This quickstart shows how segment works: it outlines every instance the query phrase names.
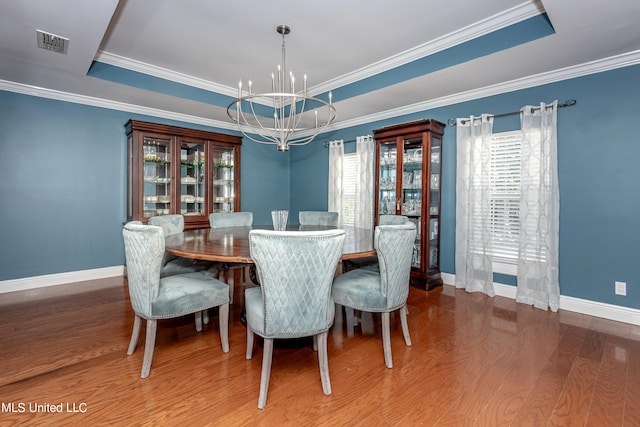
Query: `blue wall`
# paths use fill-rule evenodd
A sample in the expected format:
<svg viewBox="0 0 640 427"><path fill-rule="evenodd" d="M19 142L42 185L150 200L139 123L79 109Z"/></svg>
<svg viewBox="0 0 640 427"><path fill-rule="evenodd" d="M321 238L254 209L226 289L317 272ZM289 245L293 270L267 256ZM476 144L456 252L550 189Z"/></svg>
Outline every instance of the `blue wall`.
<svg viewBox="0 0 640 427"><path fill-rule="evenodd" d="M131 118L224 132L228 131L112 110L63 102L0 91L0 280L4 280L124 265L124 251L121 230L126 217L126 139L124 124ZM270 223L270 210L289 207L289 158L270 147L245 142L242 146L241 180L242 186L242 209L253 211L255 223Z"/></svg>
<svg viewBox="0 0 640 427"><path fill-rule="evenodd" d="M640 242L640 168L635 164L640 158L640 133L636 128L636 116L640 108L640 65L462 103L337 131L330 135L323 135L323 141L334 139L350 140L384 126L431 117L444 123L450 118L515 111L528 104L576 99L576 106L560 109L558 115L558 147L560 194L560 290L563 295L640 309L640 270L635 268ZM323 148L324 152L316 157L301 149L291 152L292 205L326 207L328 150ZM441 270L455 275L455 151L456 127L445 128L443 155L441 247ZM520 129L519 115L495 119L494 132ZM615 296L613 290L615 280L627 282L627 297ZM496 275L495 280L501 283L515 284L515 277Z"/></svg>
<svg viewBox="0 0 640 427"><path fill-rule="evenodd" d="M517 110L524 105L577 98L577 106L559 110L558 128L560 196L560 288L563 295L640 309L640 271L635 267L640 239L640 196L636 186L640 179L640 169L634 164L640 157L640 137L635 129L635 115L640 109L640 65L598 74L462 103L333 132L306 146L294 148L287 154L279 153L272 147L245 141L242 147L242 209L254 212L255 223L270 223L271 209L290 209L290 222L296 222L298 210L327 209L328 150L321 143L338 138L350 140L384 126L424 118L433 118L445 123L449 118ZM219 131L201 126L4 92L0 92L0 279L4 280L119 265L124 263L121 227L125 218L126 168L124 122L132 118ZM454 273L455 187L455 127L446 127L443 149L441 263L444 272ZM519 129L519 116L495 119L494 131ZM627 297L614 296L613 285L615 280L627 282ZM512 283L514 278L501 276L498 281ZM355 144L346 144L346 151L354 150Z"/></svg>

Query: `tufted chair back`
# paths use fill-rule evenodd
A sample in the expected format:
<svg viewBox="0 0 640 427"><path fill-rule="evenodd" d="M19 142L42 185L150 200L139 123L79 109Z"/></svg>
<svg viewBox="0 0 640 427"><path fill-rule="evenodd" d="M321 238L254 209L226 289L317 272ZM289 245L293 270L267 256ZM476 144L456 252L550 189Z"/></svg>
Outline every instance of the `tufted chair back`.
<svg viewBox="0 0 640 427"><path fill-rule="evenodd" d="M214 228L248 226L253 226L253 212L232 212L230 213L212 213L209 215L210 227Z"/></svg>
<svg viewBox="0 0 640 427"><path fill-rule="evenodd" d="M263 296L264 315L251 318L251 328L262 337L277 338L285 338L315 335L328 330L333 322L335 309L331 294L331 286L337 265L342 254L345 236L344 230L332 230L301 232L281 232L269 230L252 230L249 235L251 256L255 262Z"/></svg>
<svg viewBox="0 0 640 427"><path fill-rule="evenodd" d="M321 211L299 211L299 224L303 225L330 226L337 227L339 219L339 215L337 212Z"/></svg>
<svg viewBox="0 0 640 427"><path fill-rule="evenodd" d="M134 312L144 319L152 318L152 303L156 298L158 294L160 278L160 271L165 250L164 232L162 228L157 226L147 226L137 223L129 223L124 226L123 233L125 248L130 298Z"/></svg>
<svg viewBox="0 0 640 427"><path fill-rule="evenodd" d="M391 310L403 306L406 302L408 296L412 255L416 234L416 227L414 223L408 222L401 225L387 225L377 226L375 230L374 245L379 261L381 293L386 296L386 309Z"/></svg>
<svg viewBox="0 0 640 427"><path fill-rule="evenodd" d="M179 214L172 214L170 215L163 215L151 217L149 220L149 225L159 226L163 228L165 237L175 234L184 232L184 217Z"/></svg>
<svg viewBox="0 0 640 427"><path fill-rule="evenodd" d="M172 214L170 215L163 215L151 217L149 220L149 225L159 226L163 229L165 237L175 234L184 232L184 217L179 214ZM177 258L176 256L165 252L163 259L163 266L169 262Z"/></svg>

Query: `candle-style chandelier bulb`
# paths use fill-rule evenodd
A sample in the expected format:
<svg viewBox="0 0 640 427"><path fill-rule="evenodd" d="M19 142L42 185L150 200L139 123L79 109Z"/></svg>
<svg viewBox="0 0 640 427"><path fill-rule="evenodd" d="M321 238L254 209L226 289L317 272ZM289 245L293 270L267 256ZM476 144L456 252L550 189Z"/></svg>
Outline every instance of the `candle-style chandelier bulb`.
<svg viewBox="0 0 640 427"><path fill-rule="evenodd" d="M307 94L307 74L303 76L302 91L295 93L295 77L292 71L286 72L286 59L285 36L290 33L290 27L280 24L276 29L278 33L282 35L282 62L278 65L276 74L271 73L271 93L254 93L252 87L252 81L248 81L248 89L244 92L242 81L238 83L238 97L227 106L227 113L231 120L237 123L241 132L249 139L258 143L276 145L279 151L288 151L290 146L309 144L319 133L326 130L336 117L336 110L332 103L332 93L328 93L328 101Z"/></svg>

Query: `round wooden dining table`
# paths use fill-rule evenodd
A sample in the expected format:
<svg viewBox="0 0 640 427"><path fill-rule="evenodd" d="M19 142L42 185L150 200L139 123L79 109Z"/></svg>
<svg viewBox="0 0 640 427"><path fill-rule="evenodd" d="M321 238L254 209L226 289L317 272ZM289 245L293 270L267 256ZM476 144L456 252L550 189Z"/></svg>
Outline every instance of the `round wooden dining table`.
<svg viewBox="0 0 640 427"><path fill-rule="evenodd" d="M177 256L203 260L236 263L254 263L250 256L249 243L249 234L251 230L273 230L272 225L263 226L211 228L189 230L169 236L165 239L165 250ZM346 233L342 261L375 255L375 251L373 246L374 234L373 230L368 229L342 226ZM332 229L336 227L318 226L308 226L288 225L286 231L315 231Z"/></svg>

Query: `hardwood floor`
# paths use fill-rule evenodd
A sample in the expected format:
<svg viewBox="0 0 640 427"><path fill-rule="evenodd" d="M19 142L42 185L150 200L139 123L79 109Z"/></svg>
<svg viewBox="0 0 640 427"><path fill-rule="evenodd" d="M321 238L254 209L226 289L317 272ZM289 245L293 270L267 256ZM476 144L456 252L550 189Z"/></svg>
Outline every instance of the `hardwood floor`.
<svg viewBox="0 0 640 427"><path fill-rule="evenodd" d="M365 314L350 338L339 315L329 336L329 364L333 395L323 396L316 357L308 340L276 343L266 409L257 409L262 355L261 341L256 342L253 360L245 360L245 327L239 322L242 291L237 288L230 321L230 353L221 352L216 314L201 333L196 333L192 316L160 323L150 378L139 379L145 338L142 332L135 355L126 355L133 319L124 278L113 279L0 295L0 425L337 425L540 426L545 425L640 426L640 327L564 311L550 313L519 304L510 299L466 293L446 285L429 293L412 288L409 297L409 324L413 346L405 347L398 316L391 319L394 369L384 367L379 316ZM72 293L81 284L87 291L83 293Z"/></svg>

